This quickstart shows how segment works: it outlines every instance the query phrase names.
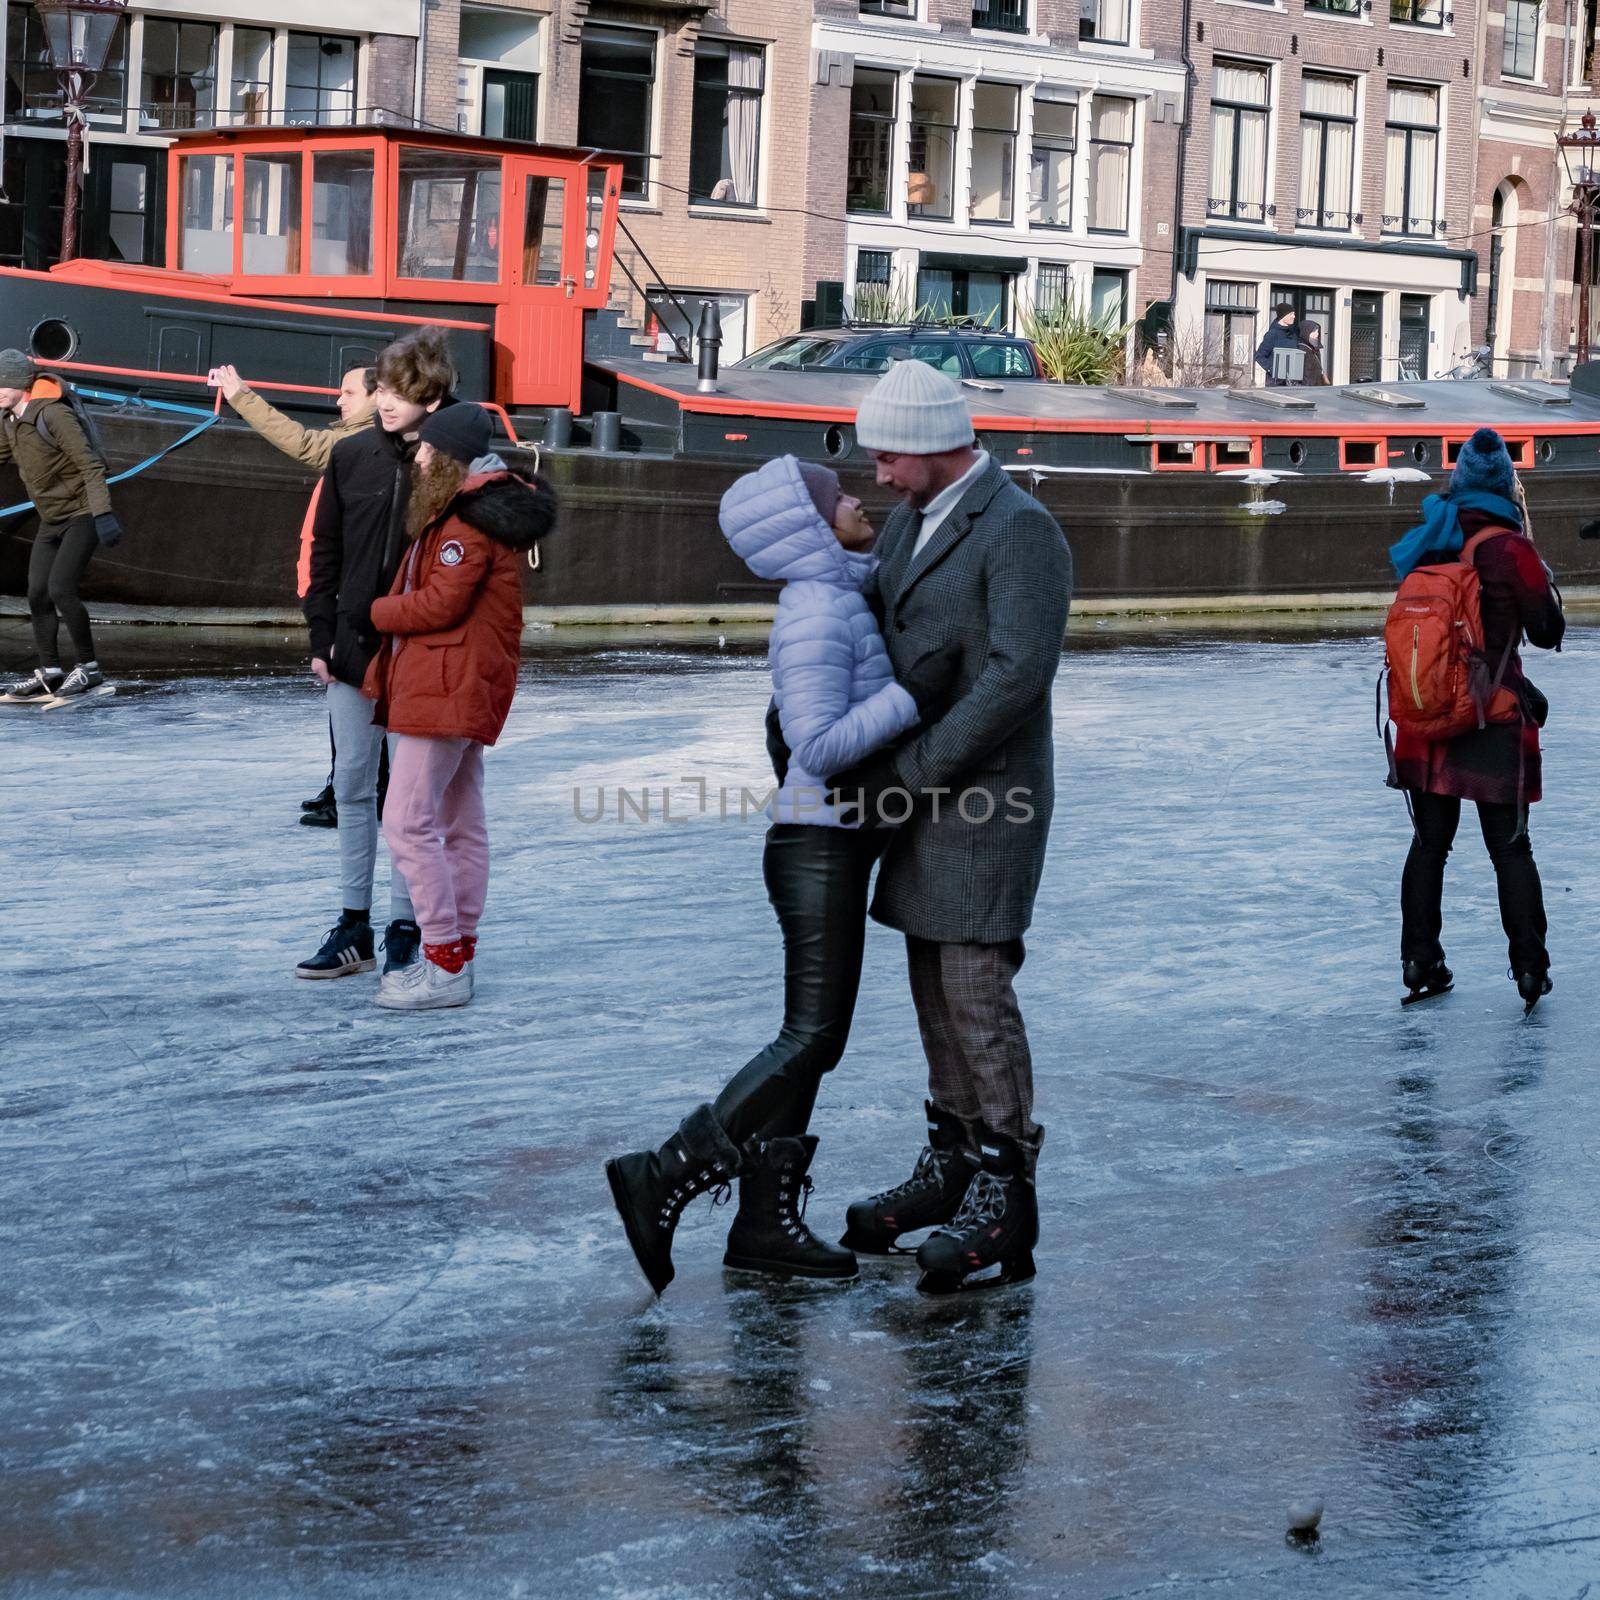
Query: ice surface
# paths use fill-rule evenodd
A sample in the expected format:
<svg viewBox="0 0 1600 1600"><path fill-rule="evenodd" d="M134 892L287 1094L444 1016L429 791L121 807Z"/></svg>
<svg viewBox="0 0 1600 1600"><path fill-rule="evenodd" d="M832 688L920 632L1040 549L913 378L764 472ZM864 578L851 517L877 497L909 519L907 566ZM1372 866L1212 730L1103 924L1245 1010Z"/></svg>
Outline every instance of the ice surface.
<svg viewBox="0 0 1600 1600"><path fill-rule="evenodd" d="M659 1139L772 1032L779 944L760 886L761 825L716 817L716 790L762 782L760 657L688 649L550 653L529 664L507 739L488 761L495 868L474 1005L411 1019L371 1007L372 979L308 985L290 975L336 914L333 835L296 826L296 803L320 786L324 730L310 686L286 676L144 679L82 716L0 722L7 964L1 1013L0 1594L13 1596L842 1597L1579 1595L1600 1566L1597 1458L1596 919L1592 796L1600 785L1599 632L1586 626L1531 670L1555 703L1534 837L1550 906L1556 991L1527 1023L1507 980L1488 863L1469 821L1453 862L1446 909L1453 995L1400 1012L1395 891L1408 829L1372 727L1373 644L1353 637L1082 633L1057 686L1060 798L1052 856L1019 988L1038 1060L1043 1236L1035 1285L957 1304L919 1300L905 1263L869 1264L854 1286L754 1288L719 1267L726 1213L697 1202L678 1238L679 1278L656 1306L630 1261L600 1171L606 1155ZM813 1222L832 1234L850 1198L904 1177L920 1140L923 1071L896 938L874 930L853 1046L822 1092ZM671 786L676 811L706 776L714 811L679 822L578 822L571 788ZM1309 1553L1284 1544L1288 1506L1323 1498L1322 1541Z"/></svg>

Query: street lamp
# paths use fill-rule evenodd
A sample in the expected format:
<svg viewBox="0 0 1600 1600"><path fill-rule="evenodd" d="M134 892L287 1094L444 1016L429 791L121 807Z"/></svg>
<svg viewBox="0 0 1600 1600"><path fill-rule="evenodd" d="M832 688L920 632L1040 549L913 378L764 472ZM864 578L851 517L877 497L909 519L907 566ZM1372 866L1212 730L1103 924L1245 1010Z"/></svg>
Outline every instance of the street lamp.
<svg viewBox="0 0 1600 1600"><path fill-rule="evenodd" d="M76 258L85 122L84 97L103 67L118 26L126 11L127 0L37 0L36 9L45 31L49 56L61 82L68 135L68 158L62 232L61 257L63 261Z"/></svg>
<svg viewBox="0 0 1600 1600"><path fill-rule="evenodd" d="M1589 307L1592 251L1592 236L1597 204L1600 200L1600 128L1593 113L1584 113L1578 130L1558 135L1556 140L1572 191L1571 209L1577 217L1579 225L1577 339L1576 362L1581 365L1589 360L1590 311Z"/></svg>

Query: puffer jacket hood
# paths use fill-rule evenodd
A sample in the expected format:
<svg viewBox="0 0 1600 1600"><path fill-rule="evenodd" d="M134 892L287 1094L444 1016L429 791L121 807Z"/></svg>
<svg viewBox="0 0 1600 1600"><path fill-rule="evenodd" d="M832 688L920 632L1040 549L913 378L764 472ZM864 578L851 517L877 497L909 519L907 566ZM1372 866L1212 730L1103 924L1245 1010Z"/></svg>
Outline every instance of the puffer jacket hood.
<svg viewBox="0 0 1600 1600"><path fill-rule="evenodd" d="M539 476L525 476L506 466L497 456L479 458L448 511L504 547L517 551L529 551L536 542L548 536L556 522L558 503L552 488Z"/></svg>
<svg viewBox="0 0 1600 1600"><path fill-rule="evenodd" d="M718 521L730 545L757 577L788 582L808 579L859 592L878 564L872 553L847 551L815 507L795 457L787 454L738 479L722 497Z"/></svg>

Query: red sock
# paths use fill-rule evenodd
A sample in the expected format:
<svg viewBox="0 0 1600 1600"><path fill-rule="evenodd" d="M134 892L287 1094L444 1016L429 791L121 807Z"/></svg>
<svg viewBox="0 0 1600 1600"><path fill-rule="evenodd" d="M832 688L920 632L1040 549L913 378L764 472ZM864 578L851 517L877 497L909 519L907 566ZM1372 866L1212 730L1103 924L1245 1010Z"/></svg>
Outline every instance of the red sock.
<svg viewBox="0 0 1600 1600"><path fill-rule="evenodd" d="M463 969L468 958L461 940L457 940L444 944L424 944L424 954L427 960L452 974L459 974Z"/></svg>
<svg viewBox="0 0 1600 1600"><path fill-rule="evenodd" d="M459 942L465 953L465 959L468 963L474 960L478 941L476 936L463 936Z"/></svg>

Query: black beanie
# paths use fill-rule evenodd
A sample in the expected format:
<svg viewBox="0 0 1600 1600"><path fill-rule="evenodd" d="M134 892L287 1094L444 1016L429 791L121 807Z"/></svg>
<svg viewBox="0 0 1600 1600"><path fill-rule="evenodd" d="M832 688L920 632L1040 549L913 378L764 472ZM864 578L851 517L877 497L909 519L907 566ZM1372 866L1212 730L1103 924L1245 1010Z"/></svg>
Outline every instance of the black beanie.
<svg viewBox="0 0 1600 1600"><path fill-rule="evenodd" d="M445 404L424 418L419 429L420 440L467 466L488 453L493 427L488 413L476 403Z"/></svg>

